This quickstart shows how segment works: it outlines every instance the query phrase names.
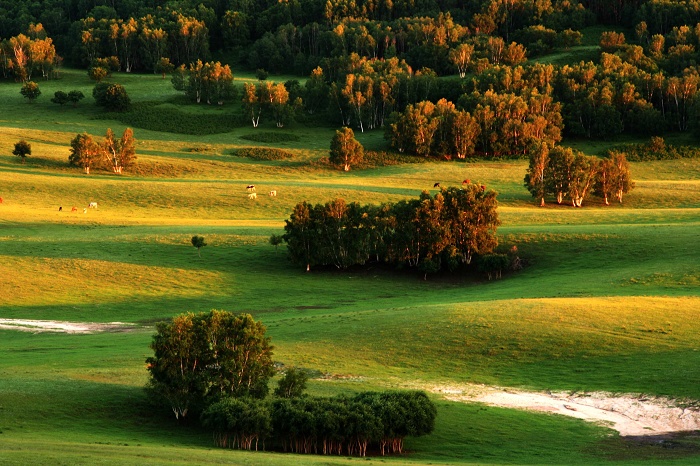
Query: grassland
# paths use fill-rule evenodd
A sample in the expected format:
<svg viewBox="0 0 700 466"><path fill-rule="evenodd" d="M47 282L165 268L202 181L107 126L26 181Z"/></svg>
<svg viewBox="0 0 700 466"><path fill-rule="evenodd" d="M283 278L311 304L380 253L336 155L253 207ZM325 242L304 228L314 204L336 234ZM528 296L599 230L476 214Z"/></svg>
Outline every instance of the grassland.
<svg viewBox="0 0 700 466"><path fill-rule="evenodd" d="M604 207L595 198L579 209L563 206L536 207L522 185L526 161L400 164L344 173L330 170L323 162L333 129L295 126L280 131L296 136L272 145L250 141L254 128L234 124L228 132L197 136L133 129L138 142L139 169L122 177L100 172L88 176L66 165L70 139L83 130L101 138L108 126L120 134L125 123L104 118L88 97L75 108L62 108L48 101L56 90L81 89L89 97L92 86L84 73L67 70L61 80L40 83L43 94L34 104L22 99L18 84L0 82L0 313L0 317L136 323L135 331L82 335L0 332L0 464L577 464L700 463L699 441L690 435L663 445L624 440L606 428L553 416L440 400L436 434L408 442L409 456L366 460L214 450L208 434L192 426L180 426L146 405L142 389L153 323L181 312L220 309L249 312L267 325L279 363L304 367L319 374L309 389L316 394L329 394L357 390L471 382L541 390L599 390L655 394L700 401L700 252L700 159L631 164L637 186L622 205ZM418 276L378 269L303 273L267 242L271 234L280 234L291 207L299 201L324 202L336 196L363 203L393 201L415 196L435 183L458 185L465 176L499 191L502 245L516 245L528 265L523 271L491 283L472 276L439 276L423 282ZM117 75L134 101L172 105L179 97L159 75ZM257 145L282 148L294 157L265 162L232 155L236 149ZM236 116L236 108L184 107L179 112ZM33 145L25 165L11 154L13 144L22 137ZM382 148L381 132L357 134L366 147ZM199 257L188 241L197 233L209 242ZM589 154L600 152L605 144L574 143ZM258 186L258 201L247 199L245 185ZM81 211L92 200L100 208ZM278 197L263 195L273 188ZM279 131L270 126L256 131Z"/></svg>

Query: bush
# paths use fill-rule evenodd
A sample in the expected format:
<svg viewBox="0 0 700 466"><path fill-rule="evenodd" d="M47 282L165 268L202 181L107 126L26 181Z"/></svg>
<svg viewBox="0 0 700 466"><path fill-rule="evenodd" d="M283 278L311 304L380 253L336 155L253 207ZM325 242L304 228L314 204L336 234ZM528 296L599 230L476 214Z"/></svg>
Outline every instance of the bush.
<svg viewBox="0 0 700 466"><path fill-rule="evenodd" d="M125 89L121 84L113 83L99 83L95 85L92 93L97 105L103 107L108 111L113 112L123 112L129 109L131 104L130 99Z"/></svg>
<svg viewBox="0 0 700 466"><path fill-rule="evenodd" d="M269 161L289 159L294 157L294 154L286 150L273 148L250 147L248 148L243 148L232 151L232 155L240 157L244 157L262 161Z"/></svg>
<svg viewBox="0 0 700 466"><path fill-rule="evenodd" d="M258 133L247 134L240 136L241 139L250 140L250 141L268 143L293 142L299 141L300 139L297 135L285 133L269 132L262 132Z"/></svg>
<svg viewBox="0 0 700 466"><path fill-rule="evenodd" d="M653 136L648 143L631 143L618 145L607 150L604 155L609 158L612 153L619 152L625 154L627 161L637 162L639 161L668 160L686 158L696 158L700 157L700 148L689 146L678 146L666 143L662 137Z"/></svg>

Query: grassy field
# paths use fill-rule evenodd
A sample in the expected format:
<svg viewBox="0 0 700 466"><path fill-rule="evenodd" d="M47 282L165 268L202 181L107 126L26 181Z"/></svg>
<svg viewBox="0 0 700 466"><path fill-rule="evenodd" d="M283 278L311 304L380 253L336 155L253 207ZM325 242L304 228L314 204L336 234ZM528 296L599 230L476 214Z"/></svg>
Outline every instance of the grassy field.
<svg viewBox="0 0 700 466"><path fill-rule="evenodd" d="M0 332L0 464L624 464L655 463L700 464L700 442L692 436L676 438L671 446L623 439L607 428L556 416L451 402L435 397L440 412L433 436L407 441L409 455L365 460L214 450L209 433L176 424L166 413L152 413L141 390L147 379L145 364L154 323L182 312L221 309L251 313L266 324L275 346L275 361L315 371L309 391L320 394L472 382L540 390L598 390L654 394L700 401L700 251L700 159L632 163L636 188L621 205L606 207L593 198L580 209L553 205L537 208L522 184L527 161L399 164L343 173L329 169L324 160L333 130L296 125L286 128L236 126L224 133L194 136L135 128L139 169L121 176L98 172L88 176L67 165L70 139L83 130L101 139L109 126L119 135L126 125L103 117L90 98L92 85L84 72L66 70L61 80L39 83L43 94L34 104L21 97L17 83L0 82L0 317L134 323L134 330L84 335ZM303 273L267 242L270 234L280 234L292 206L305 199L316 204L337 197L366 204L413 198L436 182L456 186L466 177L499 191L502 246L517 246L528 267L493 283L471 276L423 278L376 269ZM116 75L134 101L173 107L180 97L160 75ZM295 135L286 142L267 144L293 153L291 159L260 161L231 155L236 149L258 145L249 135L272 131ZM49 103L54 91L80 89L88 97L74 109ZM183 114L236 116L234 106L176 106ZM10 151L21 137L32 144L32 154L23 165ZM379 149L383 144L381 131L356 135L368 147ZM606 144L574 143L577 149L597 155ZM189 239L198 233L209 243L198 256ZM245 185L256 184L259 196L256 202L247 198ZM82 211L93 200L100 207Z"/></svg>

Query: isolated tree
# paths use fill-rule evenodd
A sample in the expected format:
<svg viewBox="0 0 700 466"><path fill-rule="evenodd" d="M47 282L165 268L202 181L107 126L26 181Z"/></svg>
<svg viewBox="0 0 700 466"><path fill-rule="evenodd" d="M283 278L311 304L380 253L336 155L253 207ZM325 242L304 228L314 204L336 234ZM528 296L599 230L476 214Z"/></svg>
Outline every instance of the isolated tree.
<svg viewBox="0 0 700 466"><path fill-rule="evenodd" d="M78 167L84 168L86 174L90 174L90 168L95 164L99 162L99 159L102 153L102 147L92 139L92 137L86 133L82 133L77 135L71 142L71 153L69 157L69 164Z"/></svg>
<svg viewBox="0 0 700 466"><path fill-rule="evenodd" d="M272 234L269 239L269 243L275 247L275 250L277 254L278 245L279 246L284 241L284 237L282 235L278 235Z"/></svg>
<svg viewBox="0 0 700 466"><path fill-rule="evenodd" d="M290 366L286 371L284 376L279 380L278 385L274 392L274 395L283 398L291 398L300 397L306 388L308 379L308 374L304 371Z"/></svg>
<svg viewBox="0 0 700 466"><path fill-rule="evenodd" d="M53 103L59 104L61 106L62 106L69 102L68 94L66 92L62 91L55 91L54 96L51 100L52 104Z"/></svg>
<svg viewBox="0 0 700 466"><path fill-rule="evenodd" d="M14 149L12 153L14 155L21 157L22 163L24 163L27 156L31 154L31 145L23 139L14 144Z"/></svg>
<svg viewBox="0 0 700 466"><path fill-rule="evenodd" d="M262 69L257 69L255 73L256 74L256 78L260 81L264 81L268 79L269 74L266 70Z"/></svg>
<svg viewBox="0 0 700 466"><path fill-rule="evenodd" d="M88 69L88 75L90 79L98 83L102 82L108 75L109 73L108 69L99 66L95 66Z"/></svg>
<svg viewBox="0 0 700 466"><path fill-rule="evenodd" d="M344 127L339 130L337 130L335 136L332 138L329 159L330 163L338 167L342 166L345 171L349 171L351 164L355 164L361 161L364 154L364 150L362 146L354 137L354 132L349 127Z"/></svg>
<svg viewBox="0 0 700 466"><path fill-rule="evenodd" d="M274 373L270 338L265 335L266 329L262 323L256 321L248 314L235 314L225 311L212 310L206 313L177 315L172 321L158 323L151 345L154 355L146 360L150 377L147 388L152 395L168 404L177 418L184 417L192 410L200 410L209 401L225 397L245 397L263 398L268 393L268 382Z"/></svg>
<svg viewBox="0 0 700 466"><path fill-rule="evenodd" d="M41 94L38 84L32 81L28 81L23 84L20 93L31 102L37 99Z"/></svg>
<svg viewBox="0 0 700 466"><path fill-rule="evenodd" d="M128 110L130 106L130 99L125 89L121 84L115 83L99 83L95 85L92 93L97 105L104 107L107 111L120 112Z"/></svg>
<svg viewBox="0 0 700 466"><path fill-rule="evenodd" d="M258 127L260 115L262 111L262 102L260 96L260 90L254 83L244 83L244 91L242 100L244 111L252 121L253 127Z"/></svg>
<svg viewBox="0 0 700 466"><path fill-rule="evenodd" d="M155 67L155 72L163 74L161 75L164 80L167 74L172 73L175 68L175 66L171 63L169 58L165 57L161 57L158 61Z"/></svg>
<svg viewBox="0 0 700 466"><path fill-rule="evenodd" d="M191 242L193 246L197 249L198 253L198 256L201 257L200 251L202 247L206 246L208 244L206 243L205 242L205 238L201 236L196 235L191 238Z"/></svg>
<svg viewBox="0 0 700 466"><path fill-rule="evenodd" d="M131 128L126 128L121 138L117 140L110 127L108 128L103 145L103 153L109 165L115 174L122 174L122 171L132 166L136 159L135 152L135 142Z"/></svg>

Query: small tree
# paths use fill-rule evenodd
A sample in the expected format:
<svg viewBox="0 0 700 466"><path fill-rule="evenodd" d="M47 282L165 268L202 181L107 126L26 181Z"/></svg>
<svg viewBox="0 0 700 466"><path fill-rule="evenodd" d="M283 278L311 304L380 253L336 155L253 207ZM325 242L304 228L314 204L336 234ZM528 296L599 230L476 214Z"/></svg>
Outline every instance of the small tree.
<svg viewBox="0 0 700 466"><path fill-rule="evenodd" d="M93 96L98 106L105 107L107 111L121 112L127 110L130 106L130 99L124 87L120 84L115 83L111 84L107 83L98 83L93 89Z"/></svg>
<svg viewBox="0 0 700 466"><path fill-rule="evenodd" d="M260 81L264 81L268 79L269 74L266 70L262 69L257 69L256 72L256 78Z"/></svg>
<svg viewBox="0 0 700 466"><path fill-rule="evenodd" d="M195 235L191 238L191 242L194 247L197 248L199 258L200 257L201 257L200 251L202 247L206 246L205 239L204 237Z"/></svg>
<svg viewBox="0 0 700 466"><path fill-rule="evenodd" d="M121 174L124 169L128 169L134 162L136 158L135 153L135 142L131 128L126 128L120 140L117 140L110 127L108 128L103 145L104 154L114 173Z"/></svg>
<svg viewBox="0 0 700 466"><path fill-rule="evenodd" d="M362 145L355 139L352 129L344 127L337 131L331 142L331 146L329 160L332 165L344 167L344 171L349 171L351 164L356 164L362 160L364 151Z"/></svg>
<svg viewBox="0 0 700 466"><path fill-rule="evenodd" d="M269 243L275 247L275 250L277 254L277 252L278 246L284 241L284 237L282 235L278 235L272 234L269 239Z"/></svg>
<svg viewBox="0 0 700 466"><path fill-rule="evenodd" d="M99 83L107 77L109 73L108 69L99 66L95 66L88 69L88 75L90 79Z"/></svg>
<svg viewBox="0 0 700 466"><path fill-rule="evenodd" d="M84 98L84 94L81 91L77 90L71 90L67 95L67 97L68 101L72 103L73 107L77 106L78 102Z"/></svg>
<svg viewBox="0 0 700 466"><path fill-rule="evenodd" d="M302 370L291 367L286 372L284 376L279 380L278 385L274 392L274 395L283 398L293 398L300 397L306 388L308 379L308 374Z"/></svg>
<svg viewBox="0 0 700 466"><path fill-rule="evenodd" d="M89 174L91 166L96 163L99 159L102 149L99 144L94 141L90 135L86 133L82 133L77 135L71 142L71 153L69 157L69 164L75 166L84 168L86 174Z"/></svg>
<svg viewBox="0 0 700 466"><path fill-rule="evenodd" d="M32 81L27 81L29 82L24 83L20 91L21 94L31 102L37 99L41 94L38 84Z"/></svg>
<svg viewBox="0 0 700 466"><path fill-rule="evenodd" d="M14 144L14 149L12 153L14 155L21 157L22 163L25 163L26 156L31 155L31 145L23 139Z"/></svg>
<svg viewBox="0 0 700 466"><path fill-rule="evenodd" d="M172 73L175 68L175 66L171 63L169 58L165 57L161 57L156 66L156 72L161 73L164 80L167 74Z"/></svg>
<svg viewBox="0 0 700 466"><path fill-rule="evenodd" d="M66 92L62 91L55 91L54 96L51 100L51 102L58 104L62 106L69 102L68 94Z"/></svg>

